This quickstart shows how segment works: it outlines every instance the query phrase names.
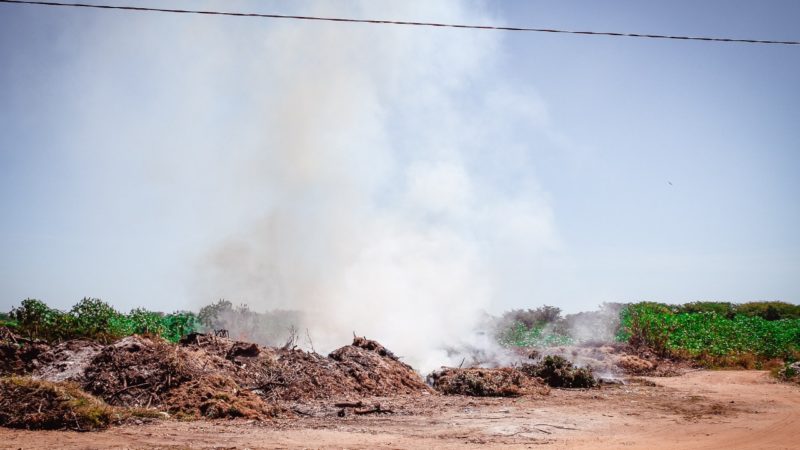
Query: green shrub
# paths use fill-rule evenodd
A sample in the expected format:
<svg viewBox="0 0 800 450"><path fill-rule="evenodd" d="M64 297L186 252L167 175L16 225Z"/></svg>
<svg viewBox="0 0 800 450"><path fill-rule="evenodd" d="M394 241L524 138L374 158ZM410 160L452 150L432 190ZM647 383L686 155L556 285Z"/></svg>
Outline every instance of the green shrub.
<svg viewBox="0 0 800 450"><path fill-rule="evenodd" d="M73 324L76 335L84 337L90 337L102 340L112 340L123 336L127 334L129 327L128 322L125 317L108 304L97 298L85 298L80 301L71 309L70 313L74 318Z"/></svg>
<svg viewBox="0 0 800 450"><path fill-rule="evenodd" d="M162 323L164 330L161 335L162 337L171 342L177 342L183 336L197 330L200 324L196 316L190 312L183 311L165 315L162 319Z"/></svg>
<svg viewBox="0 0 800 450"><path fill-rule="evenodd" d="M151 334L160 336L172 342L176 342L183 336L198 329L200 323L192 312L177 312L169 314L148 311L141 308L134 309L128 314L122 314L100 299L92 298L85 298L80 301L67 313L49 307L43 302L33 299L23 300L20 306L13 309L10 315L17 332L28 338L45 340L50 342L78 338L85 338L107 342L132 334Z"/></svg>
<svg viewBox="0 0 800 450"><path fill-rule="evenodd" d="M166 332L166 328L163 322L163 314L146 310L142 308L135 308L126 317L127 334L150 334L162 336Z"/></svg>
<svg viewBox="0 0 800 450"><path fill-rule="evenodd" d="M732 318L736 313L735 307L732 303L726 302L693 302L678 306L675 309L676 312L692 313L706 313L704 312L715 313L730 318Z"/></svg>
<svg viewBox="0 0 800 450"><path fill-rule="evenodd" d="M555 323L561 319L561 308L545 305L541 307L533 309L517 309L505 312L502 317L501 321L508 324L522 324L528 328L540 327L549 323Z"/></svg>
<svg viewBox="0 0 800 450"><path fill-rule="evenodd" d="M516 323L511 326L501 331L498 337L498 341L501 345L509 347L513 346L520 347L546 347L566 345L570 345L574 342L570 336L559 332L552 327L547 325L540 325L529 328L524 323Z"/></svg>
<svg viewBox="0 0 800 450"><path fill-rule="evenodd" d="M29 298L22 301L20 306L12 309L11 315L17 324L18 331L25 336L34 339L41 339L51 341L71 338L72 332L72 318L67 314L59 310L48 307L45 303L39 300Z"/></svg>
<svg viewBox="0 0 800 450"><path fill-rule="evenodd" d="M617 340L626 341L635 346L644 345L663 356L685 356L713 362L743 360L752 355L762 360L775 358L790 359L800 351L800 319L768 320L757 315L753 316L738 314L730 316L712 311L698 312L675 312L687 310L683 307L672 308L665 305L650 303L629 304L621 313L621 325ZM697 309L696 305L689 308Z"/></svg>
<svg viewBox="0 0 800 450"><path fill-rule="evenodd" d="M751 302L735 306L735 313L752 317L760 317L768 321L787 319L800 319L800 305L795 305L783 302L772 301L774 302Z"/></svg>

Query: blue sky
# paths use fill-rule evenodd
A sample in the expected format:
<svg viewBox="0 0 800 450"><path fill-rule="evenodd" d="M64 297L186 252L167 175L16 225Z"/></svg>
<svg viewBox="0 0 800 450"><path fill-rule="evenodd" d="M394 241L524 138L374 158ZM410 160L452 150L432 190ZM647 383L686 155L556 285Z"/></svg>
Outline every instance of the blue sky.
<svg viewBox="0 0 800 450"><path fill-rule="evenodd" d="M162 310L194 308L222 296L266 308L308 305L306 298L323 296L332 279L371 276L365 265L388 265L379 275L402 283L406 259L432 267L452 289L411 295L455 295L487 289L474 303L491 311L553 303L572 312L608 301L781 300L800 303L800 177L800 47L452 30L391 29L239 19L0 5L0 310L6 310L29 296L66 308L84 296L101 297L124 310L139 306ZM237 1L197 2L198 8L493 23L536 27L797 40L800 4L793 1L553 1L412 3L386 2L329 4ZM346 286L337 287L332 297L381 295L380 285L364 291ZM486 265L497 272L479 283L472 282ZM302 145L306 152L269 149ZM454 267L447 257L475 262ZM309 90L317 95L295 104ZM304 107L319 111L306 118Z"/></svg>

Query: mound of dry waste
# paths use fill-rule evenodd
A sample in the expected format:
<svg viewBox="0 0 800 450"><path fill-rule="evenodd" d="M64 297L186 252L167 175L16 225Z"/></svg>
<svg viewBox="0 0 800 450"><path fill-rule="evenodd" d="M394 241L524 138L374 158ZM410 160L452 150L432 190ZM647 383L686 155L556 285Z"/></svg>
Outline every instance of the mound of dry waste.
<svg viewBox="0 0 800 450"><path fill-rule="evenodd" d="M47 344L40 342L22 338L16 335L6 327L0 327L0 375L25 374L37 367L38 363L37 359L41 354L50 348Z"/></svg>
<svg viewBox="0 0 800 450"><path fill-rule="evenodd" d="M55 383L22 377L0 378L0 426L30 429L68 429L80 431L89 431L107 428L113 420L113 409L102 401L86 393L74 382Z"/></svg>
<svg viewBox="0 0 800 450"><path fill-rule="evenodd" d="M361 337L326 356L295 349L275 349L213 336L195 333L188 335L176 346L156 337L130 336L108 345L83 340L69 341L50 346L42 343L20 342L10 333L1 342L0 351L4 357L0 375L30 375L29 381L56 382L73 381L72 388L88 392L87 399L95 396L111 406L165 411L177 417L194 418L244 417L261 420L286 412L285 403L330 399L358 399L374 396L412 395L433 392L415 371L379 343Z"/></svg>
<svg viewBox="0 0 800 450"><path fill-rule="evenodd" d="M537 378L533 378L514 368L446 368L430 374L430 379L433 385L439 392L449 395L487 396L502 397L516 397L526 395L547 395L550 389Z"/></svg>
<svg viewBox="0 0 800 450"><path fill-rule="evenodd" d="M565 388L589 388L597 385L597 381L593 375L592 369L588 367L582 368L576 367L569 361L562 357L555 355L547 355L538 362L531 364L523 364L520 370L529 376L539 378L545 381L550 387Z"/></svg>
<svg viewBox="0 0 800 450"><path fill-rule="evenodd" d="M204 335L193 335L184 340L183 347L189 351L210 353L223 359L226 363L216 362L217 369L229 374L242 385L270 401L285 401L300 402L308 400L370 396L388 396L404 394L415 394L431 391L414 369L401 361L379 343L360 337L355 337L352 344L335 350L326 357L318 354L295 349L276 349L257 346Z"/></svg>
<svg viewBox="0 0 800 450"><path fill-rule="evenodd" d="M34 369L32 371L33 378L56 382L65 381L75 381L79 383L84 383L84 374L89 365L105 346L93 341L79 339L62 342L51 347L37 355Z"/></svg>
<svg viewBox="0 0 800 450"><path fill-rule="evenodd" d="M296 350L278 351L278 360L281 379L286 383L275 387L276 396L284 400L300 401L312 399L341 398L368 396L384 396L416 394L431 392L430 388L413 368L404 363L378 343L361 337L356 337L351 345L337 349L325 357Z"/></svg>

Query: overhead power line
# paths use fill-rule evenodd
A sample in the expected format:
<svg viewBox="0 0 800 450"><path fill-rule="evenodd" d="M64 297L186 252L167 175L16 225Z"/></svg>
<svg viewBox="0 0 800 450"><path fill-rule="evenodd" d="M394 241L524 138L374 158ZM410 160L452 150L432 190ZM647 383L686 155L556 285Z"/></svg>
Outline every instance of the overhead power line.
<svg viewBox="0 0 800 450"><path fill-rule="evenodd" d="M432 27L440 27L485 30L524 32L554 33L582 35L621 37L695 41L759 44L788 45L800 45L800 41L790 41L732 38L651 34L616 32L584 31L556 29L482 25L387 20L291 15L203 10L196 10L127 6L122 6L95 4L13 0L0 0L0 3L6 3L49 6L72 7L143 12L154 12L192 14L261 18L354 23Z"/></svg>

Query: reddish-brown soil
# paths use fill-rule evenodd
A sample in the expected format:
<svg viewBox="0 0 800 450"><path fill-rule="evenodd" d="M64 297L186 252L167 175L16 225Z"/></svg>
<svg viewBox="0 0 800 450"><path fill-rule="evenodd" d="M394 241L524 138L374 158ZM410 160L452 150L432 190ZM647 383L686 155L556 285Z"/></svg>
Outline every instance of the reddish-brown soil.
<svg viewBox="0 0 800 450"><path fill-rule="evenodd" d="M800 387L776 382L764 371L695 371L677 377L632 379L625 385L606 385L599 389L579 390L552 390L549 396L526 396L515 398L483 398L429 394L388 398L363 398L366 409L376 403L395 414L355 415L352 408L346 408L344 418L337 415L342 410L327 398L296 406L297 417L260 422L240 419L207 421L157 421L141 424L132 423L100 432L28 431L0 428L0 448L167 448L171 449L188 448L464 448L616 448L639 449L661 448L726 449L735 448L784 449L797 448L800 425Z"/></svg>

